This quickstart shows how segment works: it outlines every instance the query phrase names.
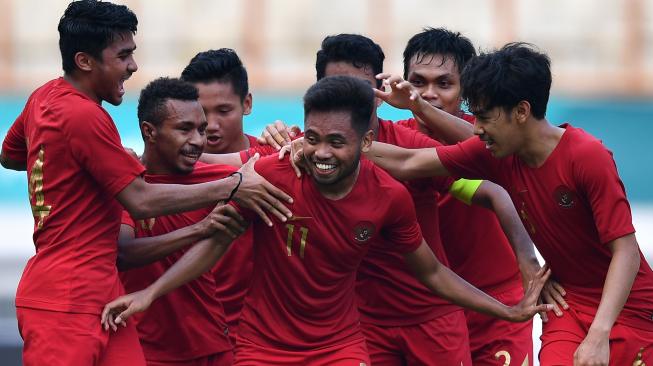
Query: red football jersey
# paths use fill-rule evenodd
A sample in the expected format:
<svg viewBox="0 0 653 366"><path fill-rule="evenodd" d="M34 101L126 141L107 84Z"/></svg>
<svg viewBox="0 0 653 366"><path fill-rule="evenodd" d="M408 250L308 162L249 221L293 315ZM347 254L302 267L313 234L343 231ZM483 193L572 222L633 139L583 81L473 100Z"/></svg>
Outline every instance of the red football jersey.
<svg viewBox="0 0 653 366"><path fill-rule="evenodd" d="M232 349L227 336L227 329L223 308L219 298L215 296L216 284L212 273L207 272L191 282L176 289L154 301L147 311L134 316L143 350L147 360L166 361L188 360ZM134 221L126 211L123 212L123 224L133 227L137 238L159 236L201 221L212 211L212 206L203 209L149 219ZM120 277L127 292L135 292L147 287L158 279L176 262L183 256L187 249L182 249L157 262L120 273ZM237 169L233 167L220 165L208 165L198 162L192 173L185 175L145 175L145 181L152 183L183 184L197 184L222 179Z"/></svg>
<svg viewBox="0 0 653 366"><path fill-rule="evenodd" d="M17 290L15 306L66 312L99 314L106 303L123 293L116 266L118 233L122 206L113 198L144 171L138 160L125 152L117 130L110 116L100 105L77 90L62 78L46 83L31 95L24 109L10 129L3 143L3 150L11 160L26 162L30 201L35 221L33 239L37 252L27 263Z"/></svg>
<svg viewBox="0 0 653 366"><path fill-rule="evenodd" d="M447 193L439 197L439 203L440 213L439 217L441 238L451 269L475 286L483 290L497 293L515 287L521 286L521 279L514 253L504 233L496 216L492 211L477 205L468 205ZM396 122L396 123L418 131L418 123L415 118ZM475 122L474 116L463 113L462 118L471 123ZM487 255L491 253L491 261Z"/></svg>
<svg viewBox="0 0 653 366"><path fill-rule="evenodd" d="M368 254L364 257L358 272L357 289L359 308L362 322L386 326L401 326L421 323L460 308L434 294L420 282L404 262L401 254L392 248L397 247L391 237L379 237L378 245L371 245ZM440 238L437 201L440 193L447 192L454 180L450 177L436 177L427 179L420 179L404 183L411 195L423 236L436 256L445 266L448 262ZM441 144L419 132L379 119L379 124L377 141L408 148L420 148L440 146Z"/></svg>
<svg viewBox="0 0 653 366"><path fill-rule="evenodd" d="M219 299L223 306L229 331L233 333L236 329L243 301L249 287L251 280L251 275L253 268L252 252L253 244L253 232L250 226L245 232L233 242L228 251L224 254L222 259L217 263L213 270L215 276L216 290L215 296ZM255 137L246 134L250 144L250 148L255 147L259 145Z"/></svg>
<svg viewBox="0 0 653 366"><path fill-rule="evenodd" d="M550 265L554 276L567 291L566 300L570 305L593 315L599 304L605 279L612 255L605 243L634 232L629 204L610 151L598 140L584 131L566 124L561 127L566 129L559 143L541 167L530 168L514 155L501 159L494 158L479 138L474 137L456 145L437 148L439 158L452 174L465 177L489 179L501 185L509 192L526 228L541 254ZM645 329L653 329L653 272L640 251L641 264L628 299L617 321L632 326Z"/></svg>
<svg viewBox="0 0 653 366"><path fill-rule="evenodd" d="M244 304L239 325L239 337L260 345L291 350L314 349L347 343L362 338L354 290L357 269L364 255L378 236L392 238L398 252L413 252L423 241L409 194L403 186L367 160L361 160L358 177L350 193L340 200L326 199L319 191L312 178L304 175L298 180L287 159L279 161L277 156L269 156L258 161L254 167L263 177L295 199L289 207L294 215L286 224L278 221L270 228L258 219L254 219L254 269L252 283Z"/></svg>

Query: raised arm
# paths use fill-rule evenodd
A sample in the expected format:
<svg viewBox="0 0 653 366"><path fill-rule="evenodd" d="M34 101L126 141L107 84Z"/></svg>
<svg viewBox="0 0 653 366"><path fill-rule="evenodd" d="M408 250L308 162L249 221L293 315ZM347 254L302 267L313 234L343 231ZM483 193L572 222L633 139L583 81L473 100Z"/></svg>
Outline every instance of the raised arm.
<svg viewBox="0 0 653 366"><path fill-rule="evenodd" d="M237 167L241 167L243 164L239 152L234 153L218 154L207 153L203 153L200 157L200 161L209 164L215 164L232 166Z"/></svg>
<svg viewBox="0 0 653 366"><path fill-rule="evenodd" d="M431 105L421 97L418 91L407 81L400 76L387 73L383 73L376 76L378 79L382 79L388 90L382 91L375 88L375 95L387 103L397 108L410 110L434 135L440 137L446 144L453 144L467 139L473 136L473 126L464 120L437 108Z"/></svg>
<svg viewBox="0 0 653 366"><path fill-rule="evenodd" d="M197 223L159 236L136 238L134 228L126 224L121 225L118 243L118 254L117 267L122 271L146 265L157 261L177 251L212 235L225 235L234 239L243 233L246 227L242 223L242 218L239 220L225 213L229 208L224 205L218 205L209 215Z"/></svg>
<svg viewBox="0 0 653 366"><path fill-rule="evenodd" d="M524 297L519 304L509 307L499 302L465 281L437 260L425 241L424 240L418 249L404 255L405 262L413 271L418 279L427 287L436 294L460 306L485 314L502 319L515 322L528 320L538 312L550 310L550 305L536 305L542 286L550 275L550 271L544 268L540 270L534 280L530 282Z"/></svg>
<svg viewBox="0 0 653 366"><path fill-rule="evenodd" d="M366 157L372 161L377 165L387 171L395 178L401 180L409 180L426 177L437 176L445 176L450 175L446 168L442 164L439 159L435 148L413 149L406 149L397 146L374 141L368 150L364 151Z"/></svg>

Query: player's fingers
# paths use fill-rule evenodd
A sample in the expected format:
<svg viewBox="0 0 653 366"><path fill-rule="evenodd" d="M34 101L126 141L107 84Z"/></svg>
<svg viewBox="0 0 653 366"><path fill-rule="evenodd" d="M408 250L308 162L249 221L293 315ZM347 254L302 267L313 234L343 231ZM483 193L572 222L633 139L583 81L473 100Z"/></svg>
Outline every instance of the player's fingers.
<svg viewBox="0 0 653 366"><path fill-rule="evenodd" d="M290 210L279 200L272 196L268 195L261 197L260 203L266 211L270 212L274 215L280 220L284 222L287 221L287 218L292 216ZM275 187L273 186L270 184L271 187Z"/></svg>
<svg viewBox="0 0 653 366"><path fill-rule="evenodd" d="M558 304L564 309L568 309L568 306L562 295L555 286L549 283L550 284L547 284L545 292L547 292L554 301Z"/></svg>
<svg viewBox="0 0 653 366"><path fill-rule="evenodd" d="M269 126L266 126L266 130L264 130L263 134L265 138L266 142L266 144L271 146L278 150L280 147L273 135L272 131L269 130Z"/></svg>
<svg viewBox="0 0 653 366"><path fill-rule="evenodd" d="M301 151L297 151L294 155L291 160L291 167L292 165L294 171L298 178L301 178L301 169L300 165L303 160L303 156Z"/></svg>
<svg viewBox="0 0 653 366"><path fill-rule="evenodd" d="M386 91L384 91L374 88L373 90L375 97L376 97L382 100L386 101L391 93Z"/></svg>
<svg viewBox="0 0 653 366"><path fill-rule="evenodd" d="M391 76L387 78L387 81L391 87L395 87L404 80L403 79L403 78L398 75L391 75Z"/></svg>
<svg viewBox="0 0 653 366"><path fill-rule="evenodd" d="M553 305L551 304L540 304L535 307L535 311L533 311L533 315L536 313L541 313L553 310Z"/></svg>
<svg viewBox="0 0 653 366"><path fill-rule="evenodd" d="M294 125L290 127L290 132L289 132L291 137L293 138L297 136L301 133L301 129L298 125Z"/></svg>
<svg viewBox="0 0 653 366"><path fill-rule="evenodd" d="M542 298L545 303L552 304L553 308L552 309L555 315L559 317L561 317L563 314L556 302L550 294L550 293L546 291L542 293Z"/></svg>
<svg viewBox="0 0 653 366"><path fill-rule="evenodd" d="M288 126L283 122L279 120L278 120L274 123L276 128L279 132L282 138L283 138L282 145L285 145L291 142L292 140L290 136Z"/></svg>
<svg viewBox="0 0 653 366"><path fill-rule="evenodd" d="M284 145L279 151L279 155L278 153L279 160L283 160L284 156L285 158L286 153L290 153L291 151L291 145ZM291 160L292 162L292 159Z"/></svg>
<svg viewBox="0 0 653 366"><path fill-rule="evenodd" d="M125 323L127 319L136 312L139 310L134 306L133 302L132 304L119 314L115 317L115 322L118 326L119 323L121 326L124 321Z"/></svg>
<svg viewBox="0 0 653 366"><path fill-rule="evenodd" d="M566 292L565 290L558 282L554 281L550 281L551 284L555 289L561 296L566 296Z"/></svg>
<svg viewBox="0 0 653 366"><path fill-rule="evenodd" d="M548 322L548 317L546 312L539 312L540 317L543 323L544 322ZM544 303L542 298L540 296L540 299L538 299L538 305Z"/></svg>
<svg viewBox="0 0 653 366"><path fill-rule="evenodd" d="M280 132L277 128L277 124L273 124L266 126L266 130L270 133L275 142L275 148L280 149L284 144L284 139ZM285 125L283 127L285 130Z"/></svg>
<svg viewBox="0 0 653 366"><path fill-rule="evenodd" d="M272 222L263 209L259 206L254 204L250 204L249 207L252 210L264 221L267 226L273 226Z"/></svg>
<svg viewBox="0 0 653 366"><path fill-rule="evenodd" d="M248 223L238 211L236 208L230 205L225 205L224 208L224 214L230 217L236 221L240 226L245 227L246 227Z"/></svg>
<svg viewBox="0 0 653 366"><path fill-rule="evenodd" d="M407 81L403 80L405 81L398 82L397 85L397 89L410 89L411 85L411 83Z"/></svg>
<svg viewBox="0 0 653 366"><path fill-rule="evenodd" d="M380 80L389 78L391 75L391 73L380 73L375 76L376 79Z"/></svg>
<svg viewBox="0 0 653 366"><path fill-rule="evenodd" d="M282 202L293 203L292 197L287 194L270 183L265 180L264 187L268 194L266 197L269 197L268 202L272 203L276 208L285 214L289 217L293 215L290 211Z"/></svg>

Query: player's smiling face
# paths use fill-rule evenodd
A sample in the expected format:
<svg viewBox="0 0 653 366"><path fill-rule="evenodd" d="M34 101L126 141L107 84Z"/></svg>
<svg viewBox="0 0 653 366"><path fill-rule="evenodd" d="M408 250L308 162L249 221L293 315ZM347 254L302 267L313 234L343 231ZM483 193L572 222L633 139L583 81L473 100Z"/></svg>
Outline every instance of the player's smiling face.
<svg viewBox="0 0 653 366"><path fill-rule="evenodd" d="M422 98L435 107L443 110L450 114L456 115L460 113L461 95L460 74L452 57L434 54L423 55L419 54L412 57L409 63L407 79L419 92Z"/></svg>
<svg viewBox="0 0 653 366"><path fill-rule="evenodd" d="M473 111L476 121L474 127L474 133L486 144L486 148L497 158L502 158L517 152L522 138L519 134L519 125L513 117L513 111L504 109L503 107L496 107L489 109L478 109Z"/></svg>
<svg viewBox="0 0 653 366"><path fill-rule="evenodd" d="M369 138L367 133L365 138L361 138L351 126L351 114L347 111L331 111L327 112L313 111L306 116L305 127L306 125L303 148L303 153L312 177L321 189L334 193L347 191L355 181L361 153L361 147L364 139Z"/></svg>
<svg viewBox="0 0 653 366"><path fill-rule="evenodd" d="M124 83L138 68L133 56L136 46L131 33L127 32L116 35L114 41L107 46L101 53L101 60L96 60L96 66L93 71L93 75L96 94L100 101L104 100L113 105L119 105L122 101L123 96L125 92L124 87Z"/></svg>
<svg viewBox="0 0 653 366"><path fill-rule="evenodd" d="M243 101L235 91L231 83L227 82L212 81L208 83L195 83L194 85L198 88L199 94L199 100L204 110L207 119L208 125L206 132L207 138L206 152L213 153L219 153L236 152L229 148L231 144L240 142L243 134L243 116L247 115L251 112L252 100L251 94L248 94Z"/></svg>
<svg viewBox="0 0 653 366"><path fill-rule="evenodd" d="M207 124L202 108L198 101L167 100L166 104L167 117L155 130L155 139L151 140L154 144L154 151L156 156L147 156L145 160L157 163L157 174L186 174L192 172L195 165L204 149L206 141L205 131Z"/></svg>

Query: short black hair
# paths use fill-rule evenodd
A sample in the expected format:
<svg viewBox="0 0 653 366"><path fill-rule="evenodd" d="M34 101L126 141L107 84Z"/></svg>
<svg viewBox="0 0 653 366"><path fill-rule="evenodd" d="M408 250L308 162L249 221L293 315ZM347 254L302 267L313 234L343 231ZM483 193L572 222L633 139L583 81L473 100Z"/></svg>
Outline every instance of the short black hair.
<svg viewBox="0 0 653 366"><path fill-rule="evenodd" d="M182 80L194 83L207 83L215 81L229 83L231 84L235 93L240 96L241 102L243 102L249 91L248 84L248 77L247 72L241 60L233 49L226 48L222 48L217 50L210 50L201 52L194 56L182 72L181 76Z"/></svg>
<svg viewBox="0 0 653 366"><path fill-rule="evenodd" d="M468 38L463 36L458 32L453 32L443 28L433 28L427 27L421 32L415 35L409 40L403 53L404 73L404 78L408 79L408 72L411 60L415 56L417 62L421 62L426 57L435 55L450 56L458 70L461 74L464 67L470 59L476 56L476 51L472 43Z"/></svg>
<svg viewBox="0 0 653 366"><path fill-rule="evenodd" d="M362 68L367 66L371 67L375 75L383 72L383 63L385 56L380 46L367 37L356 34L340 34L336 35L328 36L321 42L321 49L317 52L316 61L316 68L317 80L324 78L326 67L329 62L346 62L351 64L357 68ZM381 87L382 81L377 79L377 88Z"/></svg>
<svg viewBox="0 0 653 366"><path fill-rule="evenodd" d="M313 111L323 112L342 111L350 113L352 127L360 137L362 136L369 130L370 122L374 109L374 92L366 82L358 78L347 76L340 75L325 77L309 88L303 98L304 104L304 113L305 119Z"/></svg>
<svg viewBox="0 0 653 366"><path fill-rule="evenodd" d="M102 51L118 37L127 32L136 33L138 21L136 16L127 6L94 0L81 0L70 3L62 16L58 25L59 37L59 46L62 58L62 67L65 73L72 73L76 67L74 57L77 52L85 52L98 60L102 61Z"/></svg>
<svg viewBox="0 0 653 366"><path fill-rule="evenodd" d="M461 76L462 97L469 107L471 112L501 107L505 110L511 110L521 101L528 101L531 107L531 114L539 120L545 117L552 79L550 68L550 60L547 55L536 50L533 45L526 43L509 43L499 50L483 54L469 61Z"/></svg>
<svg viewBox="0 0 653 366"><path fill-rule="evenodd" d="M137 116L138 114L139 125L146 121L158 126L167 118L167 112L166 104L167 100L197 101L199 97L198 90L194 85L190 83L177 78L162 77L151 82L141 91L138 103Z"/></svg>

